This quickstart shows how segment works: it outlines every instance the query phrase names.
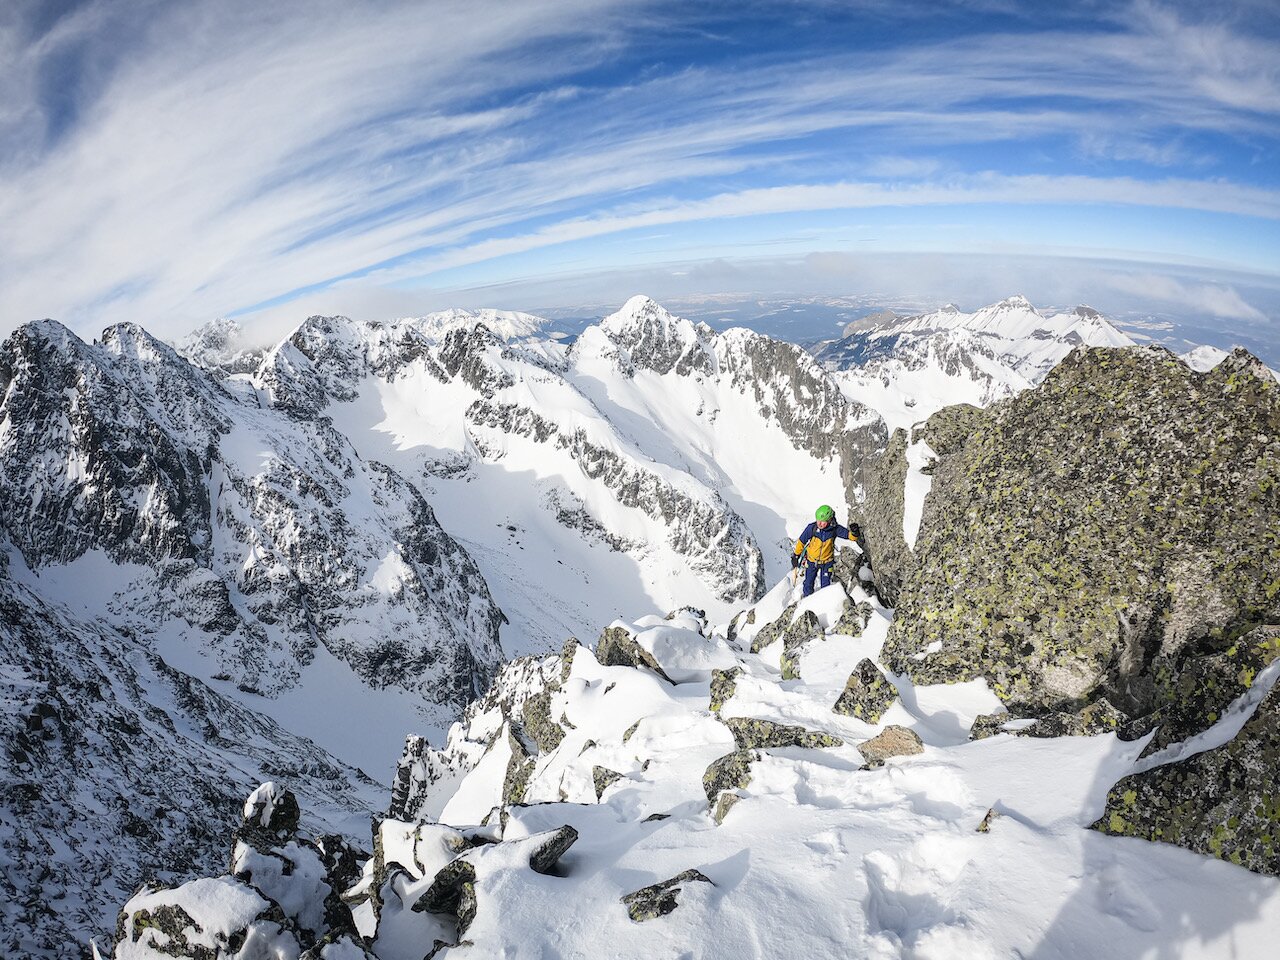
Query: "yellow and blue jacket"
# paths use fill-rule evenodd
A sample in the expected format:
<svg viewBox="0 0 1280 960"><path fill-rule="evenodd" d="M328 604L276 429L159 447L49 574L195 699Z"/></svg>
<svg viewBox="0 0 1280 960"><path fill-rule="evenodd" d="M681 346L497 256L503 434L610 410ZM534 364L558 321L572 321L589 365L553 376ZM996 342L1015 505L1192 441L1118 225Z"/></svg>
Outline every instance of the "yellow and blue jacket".
<svg viewBox="0 0 1280 960"><path fill-rule="evenodd" d="M857 537L846 527L835 524L830 525L824 529L818 529L816 522L810 522L795 544L794 553L797 557L807 554L808 563L825 564L833 562L835 554L835 539L844 537L857 543Z"/></svg>

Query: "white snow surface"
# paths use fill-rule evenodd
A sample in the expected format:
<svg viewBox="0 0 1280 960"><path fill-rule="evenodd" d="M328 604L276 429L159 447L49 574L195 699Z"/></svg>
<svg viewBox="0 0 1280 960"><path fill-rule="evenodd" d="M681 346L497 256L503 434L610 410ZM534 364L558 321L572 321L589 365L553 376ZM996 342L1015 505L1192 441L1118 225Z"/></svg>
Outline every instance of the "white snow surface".
<svg viewBox="0 0 1280 960"><path fill-rule="evenodd" d="M907 447L906 456L908 468L905 480L903 524L903 537L909 548L914 549L924 512L924 503L932 485L932 475L921 472L936 459L936 454L924 440L916 440Z"/></svg>
<svg viewBox="0 0 1280 960"><path fill-rule="evenodd" d="M708 711L709 682L693 674L672 686L647 669L601 666L586 648L577 648L568 677L552 695L550 714L567 720L564 740L550 753L537 755L523 804L507 808L504 842L572 825L580 836L553 876L534 875L505 843L474 858L478 914L464 936L482 955L515 958L571 957L812 958L1270 957L1280 919L1280 882L1182 849L1090 831L1112 784L1133 769L1144 741L1125 743L1112 735L1039 739L1000 735L971 743L966 734L975 716L1002 709L985 682L916 688L903 676L890 677L900 696L876 725L836 714L830 709L857 661L877 656L888 625L888 611L877 609L862 635L814 639L801 654L802 680L781 680L778 642L752 656L746 636L727 644L723 628L649 618L626 626L670 673L689 661L699 643L715 661L728 649L742 672L721 716L763 718L841 737L840 747L765 749L721 825L710 816L702 778L709 764L735 749L729 729ZM449 750L478 758L445 805L444 819L460 827L480 822L500 803L508 756L505 722L495 709L453 727ZM621 896L694 868L712 881L682 883L675 912L639 925L628 918ZM924 752L867 771L856 747L891 723L909 727L923 740ZM393 906L394 943L419 943L439 933L439 918ZM824 622L845 605L844 590L837 583L805 602ZM764 624L796 595L785 580L755 608ZM622 774L597 800L592 778L596 766ZM528 677L560 677L560 658L549 657ZM989 810L997 812L988 833L975 830ZM385 957L410 957L388 939Z"/></svg>

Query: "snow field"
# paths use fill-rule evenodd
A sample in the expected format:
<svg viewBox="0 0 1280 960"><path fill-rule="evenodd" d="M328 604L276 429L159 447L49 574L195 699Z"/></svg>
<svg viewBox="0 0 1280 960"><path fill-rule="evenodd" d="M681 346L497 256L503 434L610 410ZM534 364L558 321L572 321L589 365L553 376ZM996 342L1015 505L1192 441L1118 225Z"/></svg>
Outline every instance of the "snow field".
<svg viewBox="0 0 1280 960"><path fill-rule="evenodd" d="M827 957L922 958L1267 956L1280 914L1280 883L1180 849L1093 833L1086 826L1101 813L1108 787L1131 769L1143 745L1109 736L1041 740L1002 735L970 743L966 733L975 716L1001 709L984 682L915 688L903 677L891 677L900 697L874 726L830 711L854 663L877 654L887 629L887 613L877 609L862 637L831 635L811 641L801 655L801 680L781 681L778 641L753 656L745 633L728 645L723 625L699 632L696 618L644 618L627 629L678 682L673 686L645 668L602 667L586 649L577 649L569 677L551 697L550 716L569 720L562 743L536 758L524 804L506 807L506 840L572 825L580 834L554 876L536 876L518 862L477 872L477 916L465 936L487 955L509 957ZM765 749L721 825L711 817L701 778L709 763L735 749L729 729L708 710L707 665L724 663L726 650L742 671L721 716L774 720L843 738L842 747ZM509 755L501 735L445 807L444 820L475 824L501 803L501 780ZM619 897L694 867L713 881L683 883L675 912L639 925L630 920ZM856 746L892 723L910 727L923 739L924 752L866 771ZM804 602L825 624L844 606L845 593L837 583ZM757 605L757 625L767 624L796 595L785 580ZM623 774L596 799L591 772L598 765ZM558 677L559 658L548 658L546 676ZM976 830L990 809L996 811L987 833Z"/></svg>

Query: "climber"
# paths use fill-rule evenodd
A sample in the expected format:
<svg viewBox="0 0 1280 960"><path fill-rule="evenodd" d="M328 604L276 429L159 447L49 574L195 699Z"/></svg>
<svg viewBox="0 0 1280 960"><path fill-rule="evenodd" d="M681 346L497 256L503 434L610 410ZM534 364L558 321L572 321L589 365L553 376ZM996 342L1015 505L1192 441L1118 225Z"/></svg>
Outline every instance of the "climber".
<svg viewBox="0 0 1280 960"><path fill-rule="evenodd" d="M835 555L835 540L842 537L857 542L860 531L855 523L852 530L837 524L833 507L824 504L817 509L814 522L807 526L797 541L791 558L793 571L800 567L803 554L804 576L803 598L814 593L816 579L820 576L823 589L830 584Z"/></svg>

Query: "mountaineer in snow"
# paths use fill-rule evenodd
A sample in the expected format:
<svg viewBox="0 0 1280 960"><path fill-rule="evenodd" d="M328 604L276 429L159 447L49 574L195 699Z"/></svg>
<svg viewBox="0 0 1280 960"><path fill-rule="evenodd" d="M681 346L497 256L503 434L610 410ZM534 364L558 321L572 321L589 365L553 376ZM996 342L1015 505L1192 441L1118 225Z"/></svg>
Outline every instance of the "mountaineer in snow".
<svg viewBox="0 0 1280 960"><path fill-rule="evenodd" d="M853 531L837 524L833 507L824 504L817 509L814 522L806 526L796 543L791 559L793 572L801 566L803 554L804 574L804 584L802 597L807 597L814 592L816 579L820 574L823 589L830 584L831 572L835 557L835 539L842 537L857 542L860 531L855 523Z"/></svg>

